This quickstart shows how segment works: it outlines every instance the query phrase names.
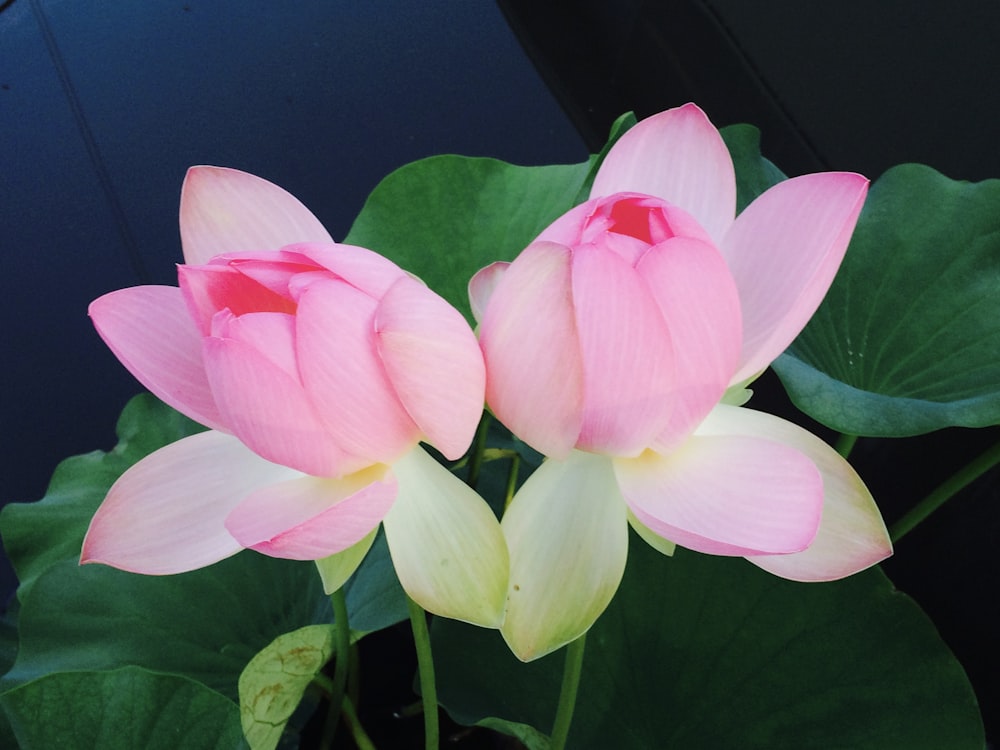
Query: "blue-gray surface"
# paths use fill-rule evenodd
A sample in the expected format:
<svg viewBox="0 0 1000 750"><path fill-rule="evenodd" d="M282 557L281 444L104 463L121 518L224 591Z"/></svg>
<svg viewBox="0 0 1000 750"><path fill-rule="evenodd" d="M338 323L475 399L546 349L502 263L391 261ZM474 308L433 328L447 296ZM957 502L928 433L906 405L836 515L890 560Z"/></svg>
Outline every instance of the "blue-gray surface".
<svg viewBox="0 0 1000 750"><path fill-rule="evenodd" d="M303 0L276 3L253 0L81 3L70 0L16 0L0 14L0 239L2 262L0 349L4 360L0 416L0 503L39 499L57 462L68 455L113 446L115 416L140 387L103 346L86 317L87 303L106 291L139 283L173 284L180 251L176 217L180 185L187 166L203 163L232 166L258 174L288 189L313 210L335 237L343 237L371 188L392 169L417 158L447 152L492 156L523 164L581 161L587 154L582 142L538 77L494 3L439 0L366 2ZM14 578L4 569L0 581L8 591Z"/></svg>

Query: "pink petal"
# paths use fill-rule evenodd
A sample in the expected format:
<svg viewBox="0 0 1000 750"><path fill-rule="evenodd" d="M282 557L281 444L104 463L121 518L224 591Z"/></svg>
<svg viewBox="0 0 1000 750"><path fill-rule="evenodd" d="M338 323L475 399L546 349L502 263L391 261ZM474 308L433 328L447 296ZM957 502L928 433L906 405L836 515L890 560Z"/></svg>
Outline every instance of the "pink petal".
<svg viewBox="0 0 1000 750"><path fill-rule="evenodd" d="M287 301L291 299L290 286L293 279L301 274L322 273L323 269L311 262L309 258L286 249L278 251L270 251L258 253L247 253L217 256L209 267L220 262Z"/></svg>
<svg viewBox="0 0 1000 750"><path fill-rule="evenodd" d="M185 262L191 265L205 264L215 255L233 252L275 249L297 242L332 242L330 236L316 217L293 196L281 188L259 177L233 169L198 165L189 169L182 188L180 206L180 229Z"/></svg>
<svg viewBox="0 0 1000 750"><path fill-rule="evenodd" d="M474 334L460 313L421 283L404 276L390 288L376 310L377 349L390 381L407 412L429 441L451 461L460 458L470 445L484 408L485 370L482 353Z"/></svg>
<svg viewBox="0 0 1000 750"><path fill-rule="evenodd" d="M302 382L320 420L343 448L352 454L366 458L368 463L391 463L419 441L420 431L399 400L377 351L375 323L376 301L345 282L329 279L310 284L301 293L297 318L297 353Z"/></svg>
<svg viewBox="0 0 1000 750"><path fill-rule="evenodd" d="M315 406L306 395L299 381L263 352L237 339L210 338L205 340L205 356L211 384L219 405L236 435L253 450L264 458L314 476L335 477L351 473L372 462L350 454L340 446L317 415Z"/></svg>
<svg viewBox="0 0 1000 750"><path fill-rule="evenodd" d="M384 465L377 465L338 479L301 477L263 487L246 497L225 519L225 527L241 545L271 556L299 560L318 560L349 548L369 535L378 525L393 503L397 493L397 482Z"/></svg>
<svg viewBox="0 0 1000 750"><path fill-rule="evenodd" d="M238 552L242 547L225 528L225 518L249 493L268 484L287 481L301 475L293 470L266 461L253 453L234 437L213 430L185 438L158 450L128 469L114 484L92 520L83 544L81 563L101 563L132 572L155 575L179 573L204 567Z"/></svg>
<svg viewBox="0 0 1000 750"><path fill-rule="evenodd" d="M559 217L540 233L534 242L550 242L572 247L580 243L585 231L595 235L607 230L613 224L608 217L599 213L603 203L593 198L574 207Z"/></svg>
<svg viewBox="0 0 1000 750"><path fill-rule="evenodd" d="M671 400L674 406L668 426L659 436L654 449L666 453L686 437L719 401L727 388L739 356L742 339L741 314L736 286L720 253L712 245L692 239L677 237L651 248L641 260L636 270L644 279L668 324L675 354L675 380Z"/></svg>
<svg viewBox="0 0 1000 750"><path fill-rule="evenodd" d="M293 313L296 307L291 299L279 295L231 267L215 264L202 266L178 266L178 274L180 287L192 318L198 325L203 335L208 335L213 317L219 310L228 309L233 315L241 315L250 312L263 312L267 311Z"/></svg>
<svg viewBox="0 0 1000 750"><path fill-rule="evenodd" d="M343 244L307 244L288 248L299 252L369 296L380 299L394 283L408 274L387 258L362 247Z"/></svg>
<svg viewBox="0 0 1000 750"><path fill-rule="evenodd" d="M213 337L237 341L248 345L271 363L289 375L293 380L298 381L298 370L295 346L295 316L290 314L263 312L246 314L236 317L226 309L215 316L211 333Z"/></svg>
<svg viewBox="0 0 1000 750"><path fill-rule="evenodd" d="M99 334L122 364L147 388L160 399L192 419L213 428L228 432L228 427L215 402L205 371L202 353L202 338L190 316L179 289L165 286L141 286L116 291L105 295L90 304L89 313Z"/></svg>
<svg viewBox="0 0 1000 750"><path fill-rule="evenodd" d="M633 265L647 248L675 236L682 236L701 240L712 245L713 240L695 218L684 209L657 197L639 193L617 193L612 196L593 198L571 209L542 231L535 241L549 241L573 247L583 244L598 243L605 247L610 247Z"/></svg>
<svg viewBox="0 0 1000 750"><path fill-rule="evenodd" d="M821 173L801 176L779 183L760 196L737 218L720 247L736 281L743 311L744 343L740 366L731 382L736 383L759 374L787 347L803 328L824 297L841 263L866 195L868 182L863 176L850 173Z"/></svg>
<svg viewBox="0 0 1000 750"><path fill-rule="evenodd" d="M606 196L622 192L637 192L657 197L682 208L693 216L718 244L734 219L736 205L735 175L730 154L721 137L702 110L691 103L644 119L624 134L608 153L597 174L591 192L591 197Z"/></svg>
<svg viewBox="0 0 1000 750"><path fill-rule="evenodd" d="M480 340L487 367L486 399L491 409L506 426L537 450L549 456L566 456L575 444L581 427L583 388L582 357L577 337L570 278L570 250L554 243L541 242L530 245L505 272L493 293L479 328Z"/></svg>
<svg viewBox="0 0 1000 750"><path fill-rule="evenodd" d="M755 437L722 435L700 436L696 434L669 456L649 452L636 459L615 459L615 469L621 491L636 517L653 532L690 549L717 555L739 555L797 552L811 544L819 524L823 493L821 474L810 459L791 447Z"/></svg>
<svg viewBox="0 0 1000 750"><path fill-rule="evenodd" d="M572 261L572 290L576 322L583 362L584 417L577 446L582 449L614 455L635 456L642 452L666 426L673 408L674 354L669 331L655 300L637 272L617 254L595 246L583 246L574 251Z"/></svg>
<svg viewBox="0 0 1000 750"><path fill-rule="evenodd" d="M793 554L748 557L751 562L772 573L795 581L826 581L842 578L874 565L892 554L892 547L885 525L870 493L848 462L822 440L796 425L771 415L744 408L720 406L698 428L698 434L754 435L793 447L814 462L822 476L824 493L822 518L816 538L807 549Z"/></svg>
<svg viewBox="0 0 1000 750"><path fill-rule="evenodd" d="M468 286L469 297L474 318L477 323L481 322L490 298L497 285L511 263L499 261L491 264L479 270L471 279Z"/></svg>

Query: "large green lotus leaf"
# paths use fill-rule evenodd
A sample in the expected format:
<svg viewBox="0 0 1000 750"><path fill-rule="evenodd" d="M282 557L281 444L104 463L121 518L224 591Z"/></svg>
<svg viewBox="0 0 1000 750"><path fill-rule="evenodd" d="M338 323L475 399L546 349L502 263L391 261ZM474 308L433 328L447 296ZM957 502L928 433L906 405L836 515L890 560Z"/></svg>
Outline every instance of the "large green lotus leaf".
<svg viewBox="0 0 1000 750"><path fill-rule="evenodd" d="M332 613L313 564L278 560L247 551L207 568L175 576L142 576L99 565L78 566L74 559L58 562L38 577L30 595L22 604L19 622L20 647L13 669L3 678L6 684L28 681L53 672L107 670L132 664L159 672L188 676L234 699L240 673L254 655L282 633L332 618Z"/></svg>
<svg viewBox="0 0 1000 750"><path fill-rule="evenodd" d="M842 267L827 296L812 320L774 367L796 406L817 420L843 433L889 437L909 436L951 426L980 427L1000 423L1000 179L974 183L952 181L927 166L908 164L891 168L872 187Z"/></svg>
<svg viewBox="0 0 1000 750"><path fill-rule="evenodd" d="M733 160L737 184L737 213L741 212L758 196L772 186L787 178L772 162L762 156L760 149L760 131L754 126L747 124L737 124L722 128L720 132Z"/></svg>
<svg viewBox="0 0 1000 750"><path fill-rule="evenodd" d="M351 631L357 633L366 633L380 630L407 619L409 615L407 599L395 573L384 532L381 528L373 545L362 564L344 586Z"/></svg>
<svg viewBox="0 0 1000 750"><path fill-rule="evenodd" d="M588 170L587 175L580 187L573 204L582 203L590 197L592 186L600 167L608 153L620 137L638 122L634 112L629 111L617 118L612 124L608 139L599 154L592 155L588 161Z"/></svg>
<svg viewBox="0 0 1000 750"><path fill-rule="evenodd" d="M574 205L588 174L590 164L523 167L492 159L445 155L432 157L403 166L383 179L371 194L344 241L377 251L418 276L471 320L467 286L473 273L497 260L511 261L542 229Z"/></svg>
<svg viewBox="0 0 1000 750"><path fill-rule="evenodd" d="M0 674L6 673L13 665L17 651L16 611L18 607L16 598L8 603L8 610L0 619ZM17 743L7 716L4 712L0 710L0 748L16 747Z"/></svg>
<svg viewBox="0 0 1000 750"><path fill-rule="evenodd" d="M145 750L233 750L244 746L238 708L231 700L194 681L179 676L157 674L135 667L127 667L116 671L52 674L0 695L0 702L16 733L18 745L22 750L134 750L139 747Z"/></svg>
<svg viewBox="0 0 1000 750"><path fill-rule="evenodd" d="M632 534L628 567L619 593L588 635L581 687L568 746L581 750L605 748L656 750L663 748L794 750L849 748L853 750L982 749L985 737L973 692L962 669L914 601L897 592L878 568L832 584L798 584L774 577L739 559L706 556L679 549L671 559L656 553ZM441 701L456 720L469 726L490 716L550 731L564 662L562 651L525 665L511 656L498 634L438 618L434 623L433 642Z"/></svg>

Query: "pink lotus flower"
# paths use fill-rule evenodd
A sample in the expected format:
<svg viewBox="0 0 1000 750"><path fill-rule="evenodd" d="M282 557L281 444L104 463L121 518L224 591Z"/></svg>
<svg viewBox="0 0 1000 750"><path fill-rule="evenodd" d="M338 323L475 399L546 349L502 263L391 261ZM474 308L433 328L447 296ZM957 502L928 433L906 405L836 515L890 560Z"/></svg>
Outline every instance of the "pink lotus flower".
<svg viewBox="0 0 1000 750"><path fill-rule="evenodd" d="M820 440L784 420L734 405L746 401L745 388L793 340L819 305L840 264L867 192L867 180L853 173L812 174L788 180L765 192L737 217L734 169L726 144L701 110L691 104L650 117L629 130L609 152L595 179L589 200L558 219L510 264L493 264L474 277L469 289L487 367L487 404L515 434L549 457L517 493L502 521L512 559L504 637L520 659L538 658L584 633L609 603L621 579L627 555L627 520L653 546L670 553L674 543L709 554L744 556L766 570L794 580L827 580L845 576L876 563L892 553L886 530L870 494L848 464Z"/></svg>
<svg viewBox="0 0 1000 750"><path fill-rule="evenodd" d="M396 571L409 596L431 612L494 627L502 617L507 578L507 552L497 521L486 503L417 445L423 439L454 460L467 450L482 412L485 370L476 338L457 310L388 260L363 248L334 244L316 218L291 195L264 180L233 170L197 166L188 172L182 193L180 222L186 264L179 267L180 287L143 286L112 292L93 302L89 311L100 334L124 365L156 396L212 430L172 443L137 463L116 482L93 519L83 546L82 562L99 562L139 573L166 574L200 568L247 548L278 557L317 561L329 592L339 587L359 563L383 521Z"/></svg>

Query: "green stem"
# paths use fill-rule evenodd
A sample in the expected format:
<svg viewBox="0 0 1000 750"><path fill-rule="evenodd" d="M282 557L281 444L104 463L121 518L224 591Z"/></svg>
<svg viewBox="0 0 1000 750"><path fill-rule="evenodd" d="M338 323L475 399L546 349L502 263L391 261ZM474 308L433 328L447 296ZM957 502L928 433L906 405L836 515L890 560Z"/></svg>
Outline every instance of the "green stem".
<svg viewBox="0 0 1000 750"><path fill-rule="evenodd" d="M351 647L346 699L356 705L358 704L360 695L360 676L361 672L359 647L357 643L353 643Z"/></svg>
<svg viewBox="0 0 1000 750"><path fill-rule="evenodd" d="M511 458L511 464L507 479L506 490L504 505L504 511L508 508L512 500L516 490L519 471L520 459L520 454L514 453Z"/></svg>
<svg viewBox="0 0 1000 750"><path fill-rule="evenodd" d="M330 596L334 614L335 632L335 659L334 674L330 688L331 692L328 716L324 724L320 744L321 750L327 750L332 747L344 700L350 661L350 634L345 593L342 587Z"/></svg>
<svg viewBox="0 0 1000 750"><path fill-rule="evenodd" d="M342 711L343 717L350 731L358 750L376 750L375 745L365 731L359 720L352 701L348 699L344 701Z"/></svg>
<svg viewBox="0 0 1000 750"><path fill-rule="evenodd" d="M361 750L376 750L374 745L361 724L354 707L355 701L349 696L345 696L342 703L341 715L348 727L357 746ZM333 681L324 674L320 673L313 677L313 684L329 699L334 693Z"/></svg>
<svg viewBox="0 0 1000 750"><path fill-rule="evenodd" d="M936 488L893 525L890 530L890 537L893 543L897 542L959 491L992 468L1000 462L1000 443L997 443L972 461Z"/></svg>
<svg viewBox="0 0 1000 750"><path fill-rule="evenodd" d="M550 750L564 750L572 721L581 674L584 656L586 634L567 645L563 677L557 711L551 735Z"/></svg>
<svg viewBox="0 0 1000 750"><path fill-rule="evenodd" d="M857 435L844 433L839 436L834 449L846 460L849 456L858 439Z"/></svg>
<svg viewBox="0 0 1000 750"><path fill-rule="evenodd" d="M484 451L486 447L490 417L489 412L484 412L480 422L474 439L469 461L469 468L468 477L466 482L469 487L475 489L479 476L483 461Z"/></svg>
<svg viewBox="0 0 1000 750"><path fill-rule="evenodd" d="M426 750L437 750L439 745L438 711L433 660L426 614L422 608L407 596L410 617L418 663L419 679L423 706Z"/></svg>

